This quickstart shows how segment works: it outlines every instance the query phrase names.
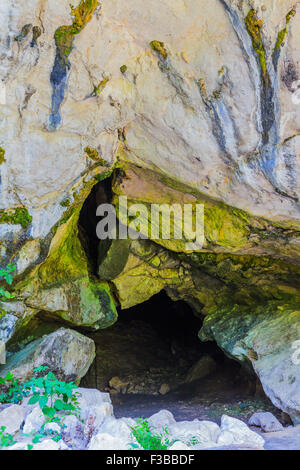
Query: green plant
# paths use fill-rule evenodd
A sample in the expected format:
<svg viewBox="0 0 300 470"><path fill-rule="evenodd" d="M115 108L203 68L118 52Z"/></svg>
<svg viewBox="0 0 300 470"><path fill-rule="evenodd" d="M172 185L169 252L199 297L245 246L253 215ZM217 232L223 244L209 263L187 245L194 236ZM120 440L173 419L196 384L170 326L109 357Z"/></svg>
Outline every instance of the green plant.
<svg viewBox="0 0 300 470"><path fill-rule="evenodd" d="M4 391L0 395L0 403L12 403L16 404L22 401L24 397L28 395L29 393L19 381L15 379L13 374L10 372L4 377L0 377L0 386Z"/></svg>
<svg viewBox="0 0 300 470"><path fill-rule="evenodd" d="M33 370L34 375L28 382L21 382L15 379L13 374L10 371L4 378L0 377L0 384L5 390L0 396L0 403L18 403L22 401L24 397L32 395L28 403L33 404L38 403L45 417L53 421L56 419L55 414L60 411L64 411L71 412L78 416L80 415L80 410L78 404L78 398L79 394L73 391L78 388L73 382L67 383L63 381L59 381L51 371L42 376L49 368L45 366L42 366Z"/></svg>
<svg viewBox="0 0 300 470"><path fill-rule="evenodd" d="M8 264L6 268L0 269L0 280L5 280L5 281L8 285L12 285L13 279L12 272L16 271L16 266ZM0 287L0 301L6 301L11 299L14 298L14 294L11 293L5 290L4 288Z"/></svg>
<svg viewBox="0 0 300 470"><path fill-rule="evenodd" d="M190 441L186 444L190 447L198 444L199 443L199 439L195 436L193 436L188 440Z"/></svg>
<svg viewBox="0 0 300 470"><path fill-rule="evenodd" d="M78 394L73 392L77 387L73 382L67 383L63 381L59 381L50 370L45 376L39 376L40 374L45 372L49 367L40 367L34 370L35 377L34 377L22 386L32 395L28 403L33 404L39 403L39 405L44 415L48 418L53 419L56 413L60 411L74 412L74 414L79 414L80 411L78 405Z"/></svg>
<svg viewBox="0 0 300 470"><path fill-rule="evenodd" d="M172 444L169 438L169 433L167 427L163 428L162 432L160 433L155 432L152 425L146 420L138 417L137 421L137 425L131 428L134 437L144 450L167 450ZM137 445L135 443L131 443L132 448L137 448Z"/></svg>
<svg viewBox="0 0 300 470"><path fill-rule="evenodd" d="M15 442L13 438L13 436L8 433L5 432L6 428L7 427L3 426L1 427L0 428L0 448L5 447L9 447L16 443Z"/></svg>

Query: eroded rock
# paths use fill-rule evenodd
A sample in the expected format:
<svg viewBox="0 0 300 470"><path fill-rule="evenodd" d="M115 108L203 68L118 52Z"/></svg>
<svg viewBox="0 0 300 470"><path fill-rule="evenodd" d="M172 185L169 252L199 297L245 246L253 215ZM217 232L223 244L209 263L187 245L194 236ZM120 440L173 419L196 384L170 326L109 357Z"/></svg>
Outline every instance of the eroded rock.
<svg viewBox="0 0 300 470"><path fill-rule="evenodd" d="M67 381L79 381L86 373L94 359L95 355L95 349L94 342L90 339L72 330L62 328L31 343L21 351L12 355L7 362L5 366L0 371L1 376L5 376L8 371L12 372L16 378L25 380L31 377L33 370L40 366L46 366L56 374L57 378Z"/></svg>

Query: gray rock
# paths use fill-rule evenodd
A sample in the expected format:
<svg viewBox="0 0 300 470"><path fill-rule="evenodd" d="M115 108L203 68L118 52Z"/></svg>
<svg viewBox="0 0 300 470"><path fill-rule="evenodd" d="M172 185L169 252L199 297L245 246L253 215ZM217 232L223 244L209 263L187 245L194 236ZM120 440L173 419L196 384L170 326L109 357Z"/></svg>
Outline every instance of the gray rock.
<svg viewBox="0 0 300 470"><path fill-rule="evenodd" d="M58 423L54 422L50 422L52 423L48 423L44 426L44 430L47 432L54 433L61 433L61 427Z"/></svg>
<svg viewBox="0 0 300 470"><path fill-rule="evenodd" d="M113 414L113 410L111 400L109 393L100 392L100 391L96 389L92 389L84 388L79 387L76 391L78 394L78 406L81 411L81 418L86 420L91 408L98 407L102 407L102 405L109 405L110 412Z"/></svg>
<svg viewBox="0 0 300 470"><path fill-rule="evenodd" d="M220 428L216 423L208 421L203 421L196 420L192 421L188 421L176 422L175 424L171 424L168 429L171 439L178 440L189 446L193 444L207 444L216 443L218 437L220 433Z"/></svg>
<svg viewBox="0 0 300 470"><path fill-rule="evenodd" d="M243 422L235 418L230 417L226 415L222 415L220 433L217 439L217 443L222 446L233 445L244 445L258 449L262 449L264 445L264 439L260 435L249 429L247 425Z"/></svg>
<svg viewBox="0 0 300 470"><path fill-rule="evenodd" d="M88 441L91 437L91 436L95 434L103 423L106 418L110 416L111 418L113 415L113 409L111 404L107 403L103 403L100 405L91 407L88 411L85 421L84 426L84 434Z"/></svg>
<svg viewBox="0 0 300 470"><path fill-rule="evenodd" d="M108 434L117 437L122 444L122 448L126 447L128 449L132 448L129 443L135 443L138 447L138 443L132 434L132 427L136 426L136 422L132 419L128 418L124 418L116 419L112 417L107 417L104 422L99 429L99 434Z"/></svg>
<svg viewBox="0 0 300 470"><path fill-rule="evenodd" d="M69 415L64 418L63 423L62 431L63 441L71 448L75 450L81 450L85 448L87 444L87 439L84 433L84 427L77 417L73 415Z"/></svg>
<svg viewBox="0 0 300 470"><path fill-rule="evenodd" d="M250 426L254 426L259 427L265 432L275 432L279 431L284 430L284 428L280 422L278 420L272 413L268 412L257 412L252 415L248 422L249 427Z"/></svg>
<svg viewBox="0 0 300 470"><path fill-rule="evenodd" d="M33 369L42 366L47 366L56 374L57 378L67 381L79 381L86 373L93 361L95 356L95 346L93 341L75 331L68 329L62 328L52 333L34 341L18 352L9 357L5 366L0 369L0 376L5 376L8 371L13 372L14 376L22 380L25 380L31 377Z"/></svg>
<svg viewBox="0 0 300 470"><path fill-rule="evenodd" d="M125 443L122 439L117 436L114 436L110 434L106 433L100 433L92 437L92 438L90 443L88 447L88 450L92 450L96 451L103 450L128 450L132 449L129 444Z"/></svg>
<svg viewBox="0 0 300 470"><path fill-rule="evenodd" d="M255 371L259 378L265 393L277 408L281 409L290 416L294 424L300 423L300 400L299 389L300 385L299 350L299 336L300 310L291 305L278 306L276 303L270 302L262 306L233 307L221 309L205 318L200 334L200 339L204 341L209 340L215 340L220 347L225 351L227 355L237 360L245 366Z"/></svg>
<svg viewBox="0 0 300 470"><path fill-rule="evenodd" d="M24 426L23 431L26 434L31 434L32 432L36 432L40 430L46 419L41 409L38 405L33 408L33 409L28 415L26 418Z"/></svg>
<svg viewBox="0 0 300 470"><path fill-rule="evenodd" d="M157 430L161 431L163 427L168 427L169 429L169 426L176 423L175 419L173 415L170 411L166 410L162 410L150 417L148 420Z"/></svg>
<svg viewBox="0 0 300 470"><path fill-rule="evenodd" d="M169 384L163 383L165 384L162 384L159 390L159 394L164 396L165 395L170 392L171 388Z"/></svg>
<svg viewBox="0 0 300 470"><path fill-rule="evenodd" d="M10 434L13 434L20 430L22 424L25 418L25 412L24 407L23 407L19 405L11 405L0 412L0 426L3 426L7 429L4 431Z"/></svg>
<svg viewBox="0 0 300 470"><path fill-rule="evenodd" d="M6 347L4 341L0 340L0 365L6 363Z"/></svg>
<svg viewBox="0 0 300 470"><path fill-rule="evenodd" d="M15 330L15 327L18 319L17 316L7 313L7 314L3 316L0 320L0 340L1 340L5 343L11 338ZM5 309L5 303L1 303L0 308L3 306Z"/></svg>

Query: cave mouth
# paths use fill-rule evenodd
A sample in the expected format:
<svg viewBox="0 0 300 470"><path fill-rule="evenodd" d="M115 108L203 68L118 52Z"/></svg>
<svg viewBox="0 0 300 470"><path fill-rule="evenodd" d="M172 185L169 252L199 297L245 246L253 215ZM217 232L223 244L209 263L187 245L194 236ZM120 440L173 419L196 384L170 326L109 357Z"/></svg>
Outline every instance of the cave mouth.
<svg viewBox="0 0 300 470"><path fill-rule="evenodd" d="M247 373L237 362L228 358L214 342L203 343L197 338L203 319L195 316L189 305L183 301L172 301L164 290L146 302L126 310L120 310L118 322L111 327L89 335L96 343L96 358L81 385L111 393L116 416L129 416L133 417L148 416L162 409L170 409L178 419L215 419L217 414L226 414L228 407L232 414L238 417L245 411L250 416L255 408L275 411L268 399L258 390L256 377Z"/></svg>
<svg viewBox="0 0 300 470"><path fill-rule="evenodd" d="M202 343L198 337L204 317L195 315L191 307L184 301L174 301L163 291L143 303L125 310L119 309L119 317L117 323L110 327L96 332L84 331L94 340L96 347L96 358L80 385L90 388L94 388L111 394L116 416L149 416L163 408L171 410L177 419L216 419L215 415L227 413L232 409L231 414L240 417L244 410L252 414L257 407L262 410L276 412L271 402L267 399L259 385L255 375L248 372L238 363L228 358L214 342ZM78 224L80 238L95 276L98 270L98 258L101 252L105 254L109 245L106 241L99 241L96 235L96 225L99 220L96 216L96 209L102 203L109 203L112 199L112 177L96 184L82 207Z"/></svg>

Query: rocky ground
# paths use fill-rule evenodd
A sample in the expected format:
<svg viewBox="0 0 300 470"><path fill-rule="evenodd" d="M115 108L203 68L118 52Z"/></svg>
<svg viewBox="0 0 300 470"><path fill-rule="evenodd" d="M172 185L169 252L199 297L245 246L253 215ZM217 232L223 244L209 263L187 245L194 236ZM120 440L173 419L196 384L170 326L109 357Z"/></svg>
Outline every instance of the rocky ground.
<svg viewBox="0 0 300 470"><path fill-rule="evenodd" d="M139 437L135 438L131 429L137 426L136 420L129 417L116 417L113 408L109 394L102 393L97 390L80 388L79 393L80 416L68 415L62 412L56 421L46 422L39 405L29 405L27 398L21 405L2 405L0 409L0 422L14 438L14 443L6 450L77 450L83 449L94 450L131 450L142 449ZM167 449L172 450L239 449L299 449L300 426L284 428L274 415L269 412L256 413L250 419L247 426L243 421L223 414L218 425L210 420L197 419L185 421L175 419L173 414L166 410L161 410L148 418L153 433L164 435L166 428L168 438Z"/></svg>

